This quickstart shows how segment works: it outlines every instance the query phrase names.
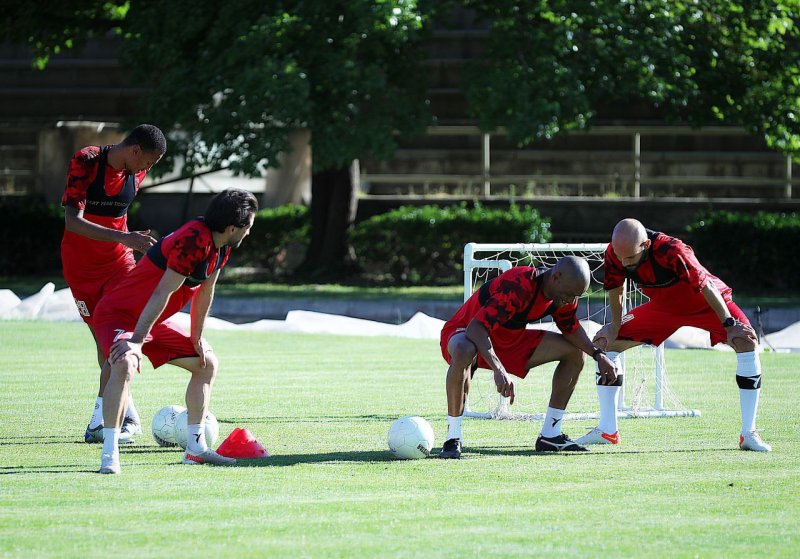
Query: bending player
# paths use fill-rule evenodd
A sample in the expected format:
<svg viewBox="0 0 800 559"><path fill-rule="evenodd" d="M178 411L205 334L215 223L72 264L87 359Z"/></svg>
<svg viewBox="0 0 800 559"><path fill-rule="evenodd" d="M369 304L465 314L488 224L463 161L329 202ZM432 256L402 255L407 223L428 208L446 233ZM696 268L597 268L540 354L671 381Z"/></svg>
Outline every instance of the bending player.
<svg viewBox="0 0 800 559"><path fill-rule="evenodd" d="M583 353L592 355L608 382L616 380L614 366L601 349L594 346L576 318L577 299L587 289L590 279L589 267L584 259L569 256L559 260L551 269L542 270L524 266L512 268L486 284L473 294L444 326L441 335L441 351L449 366L447 373L448 432L439 458L457 459L461 456L462 422L466 399L475 368L492 369L498 393L514 402L515 386L510 374L524 379L529 370L544 363L558 361L553 377L551 397L541 432L535 443L536 451L586 451L585 447L577 444L561 431L561 420L579 377L584 361ZM527 324L537 321L550 314L562 334L534 329L526 329Z"/></svg>
<svg viewBox="0 0 800 559"><path fill-rule="evenodd" d="M118 441L130 383L135 373L140 372L141 355L146 355L155 368L167 363L186 369L191 375L186 392L186 405L188 412L187 448L183 460L184 464L232 465L236 460L221 456L207 446L203 424L218 366L217 357L202 336L204 323L211 306L215 285L221 269L226 265L232 248L236 248L249 233L257 208L257 201L250 192L230 188L212 198L204 217L192 220L154 245L127 276L106 293L97 306L94 321L100 347L111 365L111 373L103 395L104 437L100 473L115 474L120 472ZM191 300L191 332L187 333L169 318L186 305Z"/></svg>
<svg viewBox="0 0 800 559"><path fill-rule="evenodd" d="M95 307L105 291L135 266L133 251L145 252L156 242L147 231L127 231L127 213L149 169L158 162L166 151L166 141L162 131L155 126L144 124L138 126L119 144L107 146L88 146L75 153L70 163L62 204L65 208L65 229L61 246L63 274L75 300L79 313L97 341L93 326ZM99 388L93 414L85 432L85 442L101 442L103 433L102 396L110 369L98 345L97 352L101 370ZM120 435L121 440L129 441L133 435L141 433L141 423L132 398L129 397Z"/></svg>
<svg viewBox="0 0 800 559"><path fill-rule="evenodd" d="M691 326L709 331L712 345L725 342L735 350L737 357L736 380L739 388L742 425L738 446L743 450L770 451L771 447L761 439L755 427L761 380L761 368L757 348L757 337L746 316L733 301L731 288L710 273L700 264L691 248L678 239L647 229L636 219L624 219L616 225L604 259L605 276L604 287L608 292L612 324L605 325L595 336L595 343L609 352L608 356L616 362L619 373L615 382L598 376L597 383L601 417L599 425L577 441L582 444L619 444L619 438L616 413L620 388L624 378L619 365L619 353L642 344L659 345L681 326ZM622 316L625 279L638 283L650 300Z"/></svg>

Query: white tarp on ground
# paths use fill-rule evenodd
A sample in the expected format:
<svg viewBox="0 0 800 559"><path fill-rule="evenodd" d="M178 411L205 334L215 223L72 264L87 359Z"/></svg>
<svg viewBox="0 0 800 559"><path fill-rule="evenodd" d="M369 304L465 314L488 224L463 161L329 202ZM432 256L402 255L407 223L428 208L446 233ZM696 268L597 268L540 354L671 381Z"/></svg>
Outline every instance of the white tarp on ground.
<svg viewBox="0 0 800 559"><path fill-rule="evenodd" d="M417 312L409 321L398 325L308 311L297 310L289 312L285 320L261 320L245 324L238 324L211 317L207 319L206 328L218 330L241 330L275 332L291 332L361 336L389 336L409 338L438 340L444 321ZM0 319L42 320L60 322L81 320L69 289L55 290L52 283L48 283L36 294L21 300L9 289L0 289ZM709 333L696 328L684 327L671 336L665 345L669 348L710 348ZM800 352L800 323L796 323L781 331L765 336L765 345L774 350ZM601 326L594 322L581 322L591 338ZM175 319L189 328L189 314L179 313ZM719 344L714 349L732 351L727 345ZM555 330L555 325L549 322L544 328Z"/></svg>

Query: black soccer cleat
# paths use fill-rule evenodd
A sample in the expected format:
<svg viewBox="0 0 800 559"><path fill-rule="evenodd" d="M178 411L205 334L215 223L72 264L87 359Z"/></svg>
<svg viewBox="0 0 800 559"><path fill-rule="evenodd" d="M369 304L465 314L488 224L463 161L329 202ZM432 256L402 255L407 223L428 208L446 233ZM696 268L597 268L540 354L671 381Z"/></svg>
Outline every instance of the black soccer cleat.
<svg viewBox="0 0 800 559"><path fill-rule="evenodd" d="M459 459L461 455L461 440L457 438L453 438L448 440L444 443L441 451L438 456L439 458L446 459Z"/></svg>
<svg viewBox="0 0 800 559"><path fill-rule="evenodd" d="M579 444L570 439L566 434L562 434L555 437L543 437L541 434L537 439L535 445L535 450L541 452L558 452L562 451L573 452L578 452L589 451L586 447Z"/></svg>

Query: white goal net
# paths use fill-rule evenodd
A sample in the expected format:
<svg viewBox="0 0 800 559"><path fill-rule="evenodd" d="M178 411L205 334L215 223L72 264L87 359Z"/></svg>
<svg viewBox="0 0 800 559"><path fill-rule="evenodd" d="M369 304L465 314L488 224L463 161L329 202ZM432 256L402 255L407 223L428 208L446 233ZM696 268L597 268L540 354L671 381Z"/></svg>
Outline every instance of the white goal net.
<svg viewBox="0 0 800 559"><path fill-rule="evenodd" d="M592 275L590 286L579 302L578 317L590 338L605 324L610 322L610 312L603 287L603 263L606 244L488 244L468 243L464 250L464 301L483 284L507 270L519 265L549 268L561 257L571 255L584 258L588 262ZM668 377L663 345L658 347L643 345L620 354L624 375L618 414L622 418L647 417L683 417L700 415L700 411L685 409L671 389ZM474 373L465 411L467 417L503 419L542 420L548 403L552 373L555 367L554 363L535 368L526 378L515 383L517 395L512 409L507 399L497 394L491 371L479 369ZM593 360L587 357L587 363L569 405L565 419L588 420L598 418L598 409ZM626 282L623 312L645 302L648 298L631 282ZM551 329L559 332L548 316L542 322L531 327Z"/></svg>

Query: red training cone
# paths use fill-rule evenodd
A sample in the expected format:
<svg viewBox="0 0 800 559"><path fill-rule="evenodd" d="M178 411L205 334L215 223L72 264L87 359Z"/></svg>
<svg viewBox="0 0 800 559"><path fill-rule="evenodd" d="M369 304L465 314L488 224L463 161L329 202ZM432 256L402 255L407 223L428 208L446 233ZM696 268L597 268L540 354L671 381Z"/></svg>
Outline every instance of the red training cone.
<svg viewBox="0 0 800 559"><path fill-rule="evenodd" d="M267 451L247 429L235 428L219 447L217 451L220 455L232 458L266 458L270 456Z"/></svg>

